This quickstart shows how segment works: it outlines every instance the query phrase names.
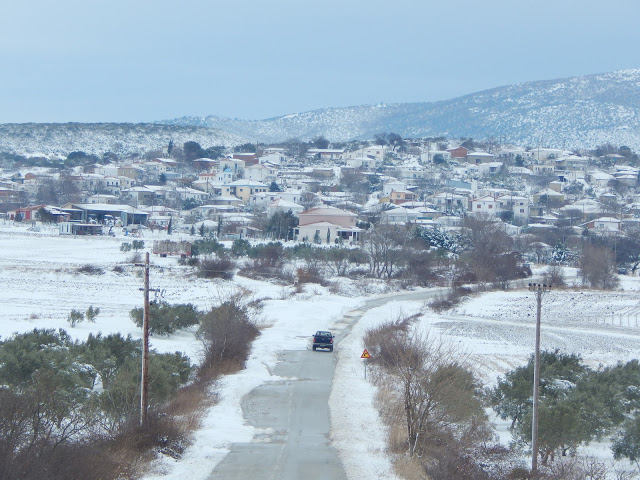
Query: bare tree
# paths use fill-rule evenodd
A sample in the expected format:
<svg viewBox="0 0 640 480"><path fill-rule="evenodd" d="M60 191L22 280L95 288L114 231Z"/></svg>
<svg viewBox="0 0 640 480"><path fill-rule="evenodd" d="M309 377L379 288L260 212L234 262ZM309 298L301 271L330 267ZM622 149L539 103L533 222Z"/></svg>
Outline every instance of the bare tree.
<svg viewBox="0 0 640 480"><path fill-rule="evenodd" d="M592 287L608 290L616 288L619 282L615 269L615 260L613 251L606 247L587 244L583 248L579 261L580 274L582 278L583 283L588 284Z"/></svg>
<svg viewBox="0 0 640 480"><path fill-rule="evenodd" d="M386 406L388 413L406 425L406 448L411 457L428 453L429 445L434 445L444 438L458 435L458 439L479 431L478 426L486 423L480 400L474 394L477 388L474 376L462 365L460 353L442 341L412 330L407 319L401 319L383 325L366 333L365 341L374 365L380 367L376 372L375 380L393 394L391 403Z"/></svg>
<svg viewBox="0 0 640 480"><path fill-rule="evenodd" d="M502 222L492 216L481 216L466 216L464 224L464 234L468 243L467 252L459 258L464 268L474 273L479 282L495 282L499 276L504 277L505 273L509 276L502 267L504 263L504 256L512 251L513 240L504 230ZM512 272L515 276L516 271Z"/></svg>
<svg viewBox="0 0 640 480"><path fill-rule="evenodd" d="M374 226L368 231L364 237L364 249L369 256L370 272L378 278L384 277L389 278L396 272L396 268L401 265L406 257L406 247L412 238L412 230L402 225L391 225L379 224Z"/></svg>
<svg viewBox="0 0 640 480"><path fill-rule="evenodd" d="M311 192L306 192L301 195L300 203L303 207L305 211L309 210L319 204L319 200L315 194Z"/></svg>

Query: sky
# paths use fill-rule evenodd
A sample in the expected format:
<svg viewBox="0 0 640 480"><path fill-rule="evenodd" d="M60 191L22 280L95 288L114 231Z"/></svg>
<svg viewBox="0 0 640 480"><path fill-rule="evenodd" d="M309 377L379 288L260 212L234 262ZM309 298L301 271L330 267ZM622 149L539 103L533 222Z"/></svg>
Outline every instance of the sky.
<svg viewBox="0 0 640 480"><path fill-rule="evenodd" d="M187 116L217 116L246 119L261 119L331 107L444 100L494 87L529 81L562 78L640 67L640 31L635 23L640 13L638 0L487 0L481 3L476 0L366 0L181 0L94 0L26 0L1 2L0 11L0 123L49 122L145 122Z"/></svg>

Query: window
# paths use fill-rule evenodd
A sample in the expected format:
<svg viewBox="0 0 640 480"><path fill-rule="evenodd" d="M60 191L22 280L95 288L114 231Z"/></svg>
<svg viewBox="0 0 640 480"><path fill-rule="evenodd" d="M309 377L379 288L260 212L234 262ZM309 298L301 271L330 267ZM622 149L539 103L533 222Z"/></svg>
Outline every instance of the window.
<svg viewBox="0 0 640 480"><path fill-rule="evenodd" d="M491 209L492 209L493 205L488 205L488 208Z"/></svg>
<svg viewBox="0 0 640 480"><path fill-rule="evenodd" d="M525 213L525 210L524 209L520 209L520 213Z"/></svg>

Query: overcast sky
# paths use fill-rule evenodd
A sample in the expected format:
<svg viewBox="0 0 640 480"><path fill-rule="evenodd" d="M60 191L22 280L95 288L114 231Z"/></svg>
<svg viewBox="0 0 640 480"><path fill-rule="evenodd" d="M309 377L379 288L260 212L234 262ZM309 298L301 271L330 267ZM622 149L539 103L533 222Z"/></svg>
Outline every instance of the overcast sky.
<svg viewBox="0 0 640 480"><path fill-rule="evenodd" d="M0 122L145 122L191 115L259 119L323 108L370 104L444 100L489 88L521 82L591 74L640 67L639 0L387 0L56 0L5 0L0 7Z"/></svg>

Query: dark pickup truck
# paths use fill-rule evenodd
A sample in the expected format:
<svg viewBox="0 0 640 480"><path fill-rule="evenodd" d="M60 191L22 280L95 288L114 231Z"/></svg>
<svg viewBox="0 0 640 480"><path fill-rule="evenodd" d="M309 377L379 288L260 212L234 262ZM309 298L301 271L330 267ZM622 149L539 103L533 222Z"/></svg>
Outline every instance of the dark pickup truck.
<svg viewBox="0 0 640 480"><path fill-rule="evenodd" d="M327 331L317 331L313 337L313 345L312 347L314 351L318 348L325 348L330 350L328 351L333 351L333 340L334 336L331 332Z"/></svg>

